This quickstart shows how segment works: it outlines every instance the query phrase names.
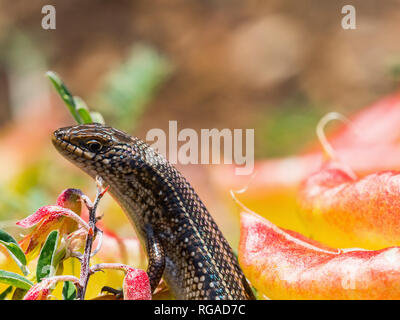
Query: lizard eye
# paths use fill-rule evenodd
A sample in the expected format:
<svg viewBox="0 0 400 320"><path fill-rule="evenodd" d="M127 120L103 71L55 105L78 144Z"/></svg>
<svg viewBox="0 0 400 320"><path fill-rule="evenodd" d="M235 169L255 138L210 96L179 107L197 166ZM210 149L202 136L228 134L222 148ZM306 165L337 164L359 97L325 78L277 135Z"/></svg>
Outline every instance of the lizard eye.
<svg viewBox="0 0 400 320"><path fill-rule="evenodd" d="M99 152L102 148L103 147L101 143L99 141L95 140L91 140L86 142L87 147L91 152L95 153Z"/></svg>

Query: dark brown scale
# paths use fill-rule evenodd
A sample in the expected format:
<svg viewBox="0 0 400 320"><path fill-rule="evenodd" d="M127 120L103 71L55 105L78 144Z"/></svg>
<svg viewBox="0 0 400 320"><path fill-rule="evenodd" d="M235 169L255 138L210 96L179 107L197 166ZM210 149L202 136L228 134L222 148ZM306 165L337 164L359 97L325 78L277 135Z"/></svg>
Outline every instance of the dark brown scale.
<svg viewBox="0 0 400 320"><path fill-rule="evenodd" d="M91 124L58 129L54 134L53 141L56 148L68 159L81 168L94 178L98 175L110 186L111 193L124 209L136 228L139 237L146 246L149 259L148 271L153 291L163 276L174 296L178 299L254 299L254 296L229 245L211 216L193 189L183 176L163 157L157 153L144 142L113 128L97 124Z"/></svg>

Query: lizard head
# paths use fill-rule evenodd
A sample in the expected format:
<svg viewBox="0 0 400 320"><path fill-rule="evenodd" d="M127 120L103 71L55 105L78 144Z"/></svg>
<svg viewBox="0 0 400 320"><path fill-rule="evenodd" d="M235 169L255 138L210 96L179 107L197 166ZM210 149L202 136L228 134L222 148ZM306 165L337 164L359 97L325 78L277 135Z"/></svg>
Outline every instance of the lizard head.
<svg viewBox="0 0 400 320"><path fill-rule="evenodd" d="M132 161L140 151L140 143L134 143L136 139L117 129L107 126L99 124L87 124L60 128L53 133L52 140L54 146L63 156L76 165L81 168L92 176L99 175L105 179L109 175L114 175L125 172L132 169Z"/></svg>
<svg viewBox="0 0 400 320"><path fill-rule="evenodd" d="M57 129L53 134L52 141L56 149L66 158L94 178L99 175L110 188L110 192L122 206L130 212L129 216L133 219L134 223L139 229L139 234L144 234L142 219L145 212L160 212L159 205L162 201L157 198L166 198L162 188L168 188L167 184L161 185L165 173L161 169L171 170L166 159L141 140L109 126L97 124L86 124Z"/></svg>

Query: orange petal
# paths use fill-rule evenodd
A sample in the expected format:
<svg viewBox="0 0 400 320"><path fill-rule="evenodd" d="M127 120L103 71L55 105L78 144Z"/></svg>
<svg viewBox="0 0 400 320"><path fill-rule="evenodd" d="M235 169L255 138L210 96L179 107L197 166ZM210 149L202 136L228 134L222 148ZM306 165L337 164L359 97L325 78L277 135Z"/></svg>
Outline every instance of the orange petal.
<svg viewBox="0 0 400 320"><path fill-rule="evenodd" d="M276 159L263 159L255 162L254 177L235 175L235 165L216 166L212 168L211 177L229 211L237 212L229 193L230 190L239 190L247 187L247 191L237 196L241 202L264 216L277 225L311 235L310 231L318 230L318 224L309 225L310 221L302 221L298 215L297 189L303 180L320 169L325 160L322 154L320 144L316 142L317 147L308 150L303 154ZM361 177L378 171L389 170L400 170L400 92L393 94L383 98L358 112L350 118L351 124L345 124L334 134L327 137L333 147L339 159ZM329 238L346 239L342 233L325 232ZM346 240L342 242L336 242L331 244L342 246L355 245Z"/></svg>
<svg viewBox="0 0 400 320"><path fill-rule="evenodd" d="M33 252L36 247L44 242L48 235L52 230L59 229L61 235L67 234L77 229L77 220L82 220L81 224L85 223L78 215L69 209L58 206L50 205L39 208L36 212L24 219L17 222L16 224L24 228L29 228L36 225L35 229L27 235L19 242L21 247L25 252L27 254ZM64 219L67 217L72 219Z"/></svg>
<svg viewBox="0 0 400 320"><path fill-rule="evenodd" d="M368 175L360 179L354 180L342 169L328 165L306 179L299 189L299 196L300 214L310 233L318 240L333 246L357 246L370 249L376 249L394 245L400 245L400 214L398 209L400 204L400 172L387 171Z"/></svg>
<svg viewBox="0 0 400 320"><path fill-rule="evenodd" d="M327 248L294 232L289 233L277 227L265 219L252 212L242 212L241 217L241 236L239 250L239 261L247 277L262 296L274 299L400 299L400 248L396 247L375 251L352 249L344 250Z"/></svg>

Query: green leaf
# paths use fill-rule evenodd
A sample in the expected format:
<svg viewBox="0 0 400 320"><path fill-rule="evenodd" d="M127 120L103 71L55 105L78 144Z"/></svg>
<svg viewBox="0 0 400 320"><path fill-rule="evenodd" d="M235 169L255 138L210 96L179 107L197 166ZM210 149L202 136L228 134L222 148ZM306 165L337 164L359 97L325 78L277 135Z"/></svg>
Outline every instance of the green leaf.
<svg viewBox="0 0 400 320"><path fill-rule="evenodd" d="M55 72L49 71L46 74L65 103L69 109L69 110L74 118L77 122L78 124L82 124L83 122L76 108L76 105L74 99L72 95L66 86L60 78Z"/></svg>
<svg viewBox="0 0 400 320"><path fill-rule="evenodd" d="M36 274L37 282L40 282L43 278L54 275L55 267L53 263L54 258L57 247L58 241L59 232L57 230L53 230L48 236L41 250L37 265Z"/></svg>
<svg viewBox="0 0 400 320"><path fill-rule="evenodd" d="M97 112L90 112L85 102L79 97L73 97L69 90L58 75L55 72L49 71L46 74L67 106L72 115L78 124L99 123L104 124L104 120L101 114Z"/></svg>
<svg viewBox="0 0 400 320"><path fill-rule="evenodd" d="M103 106L104 114L117 121L119 127L131 130L142 114L150 101L157 95L159 87L168 77L173 72L173 67L169 60L151 47L145 45L135 44L132 49L126 60L106 77L103 91L99 97L104 104Z"/></svg>
<svg viewBox="0 0 400 320"><path fill-rule="evenodd" d="M22 289L29 290L33 283L24 277L18 274L11 272L3 270L0 270L0 282L3 283L11 285Z"/></svg>
<svg viewBox="0 0 400 320"><path fill-rule="evenodd" d="M93 121L91 117L91 115L87 106L85 102L80 97L76 97L75 95L74 100L76 107L76 109L78 113L84 124L91 123L93 123Z"/></svg>
<svg viewBox="0 0 400 320"><path fill-rule="evenodd" d="M8 243L4 241L0 240L0 244L4 246L6 248L10 255L17 264L23 273L25 275L29 274L28 273L26 266L27 263L25 255L21 248L20 248L18 244L12 243Z"/></svg>
<svg viewBox="0 0 400 320"><path fill-rule="evenodd" d="M5 247L12 258L17 264L25 276L29 273L26 267L27 262L25 255L23 251L20 247L17 242L13 237L3 230L0 230L0 244L4 246Z"/></svg>
<svg viewBox="0 0 400 320"><path fill-rule="evenodd" d="M66 281L63 286L62 295L64 300L74 300L76 297L76 289L75 285L71 282L70 281Z"/></svg>
<svg viewBox="0 0 400 320"><path fill-rule="evenodd" d="M100 114L102 113L96 112L90 112L90 113L93 123L105 124L105 121L102 115Z"/></svg>
<svg viewBox="0 0 400 320"><path fill-rule="evenodd" d="M5 231L0 229L0 240L10 243L13 243L17 244L17 241L9 234Z"/></svg>
<svg viewBox="0 0 400 320"><path fill-rule="evenodd" d="M1 294L0 292L0 300L5 300L5 299L9 293L11 293L13 289L13 286L11 286L7 287Z"/></svg>

